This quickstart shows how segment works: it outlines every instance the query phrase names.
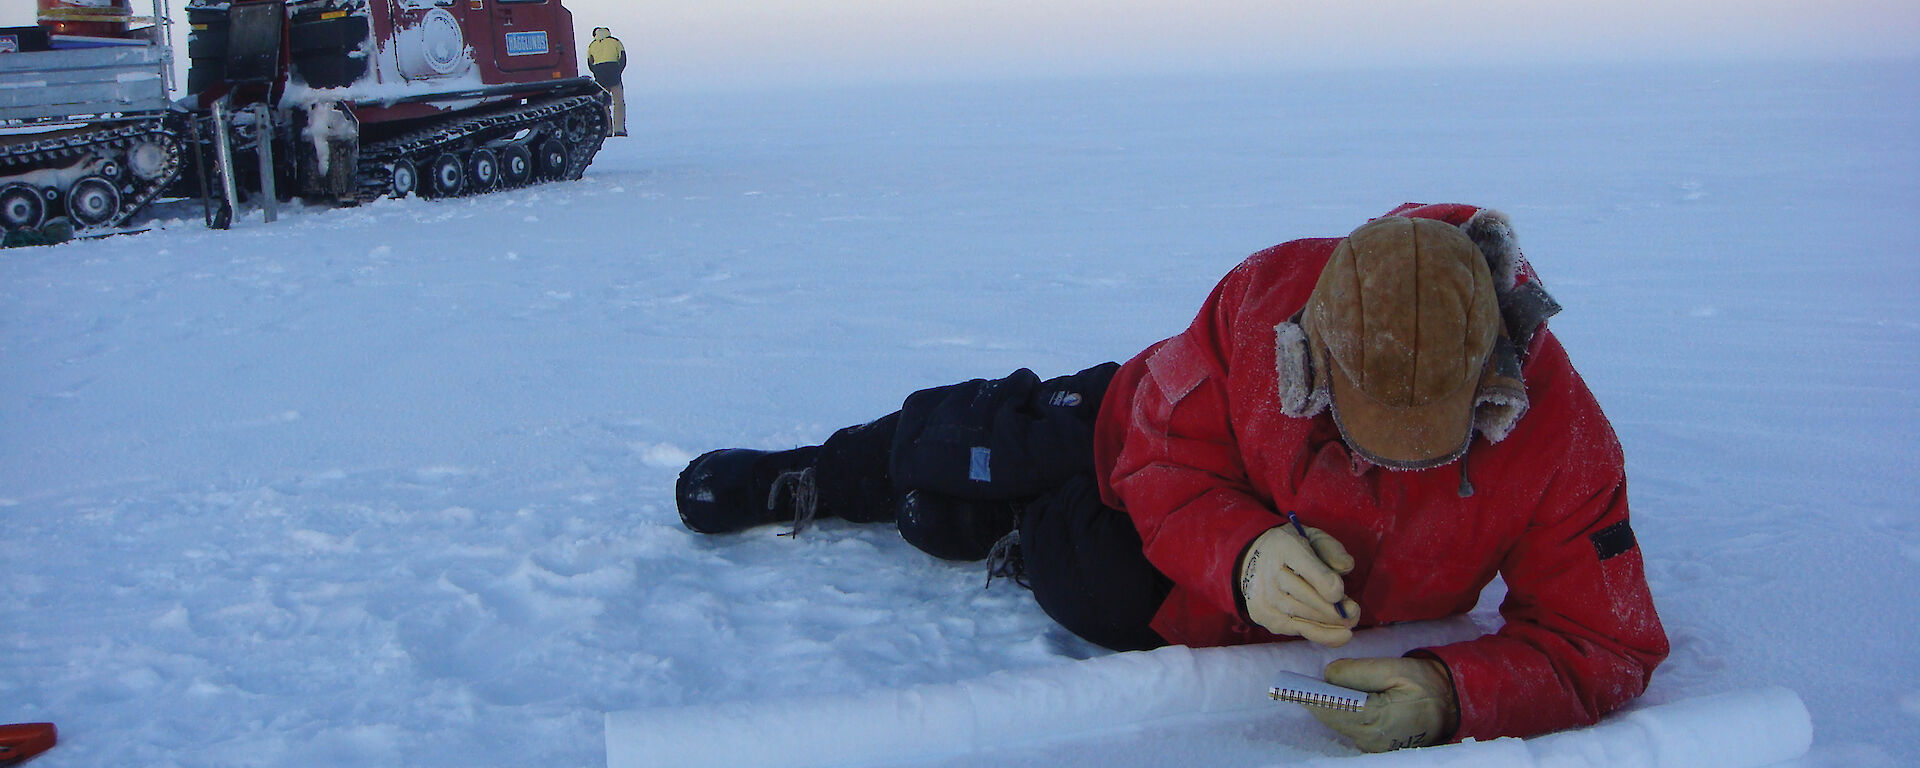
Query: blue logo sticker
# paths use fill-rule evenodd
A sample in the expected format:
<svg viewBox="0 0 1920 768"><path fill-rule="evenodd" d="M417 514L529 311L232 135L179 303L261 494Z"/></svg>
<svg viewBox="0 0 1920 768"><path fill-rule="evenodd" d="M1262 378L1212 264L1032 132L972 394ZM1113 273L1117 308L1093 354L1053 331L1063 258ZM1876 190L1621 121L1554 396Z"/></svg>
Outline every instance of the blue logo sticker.
<svg viewBox="0 0 1920 768"><path fill-rule="evenodd" d="M549 51L547 32L543 31L506 33L505 40L507 53L511 56L519 56L544 54Z"/></svg>
<svg viewBox="0 0 1920 768"><path fill-rule="evenodd" d="M985 483L991 482L990 460L991 450L986 447L972 447L970 454L969 479L973 481Z"/></svg>

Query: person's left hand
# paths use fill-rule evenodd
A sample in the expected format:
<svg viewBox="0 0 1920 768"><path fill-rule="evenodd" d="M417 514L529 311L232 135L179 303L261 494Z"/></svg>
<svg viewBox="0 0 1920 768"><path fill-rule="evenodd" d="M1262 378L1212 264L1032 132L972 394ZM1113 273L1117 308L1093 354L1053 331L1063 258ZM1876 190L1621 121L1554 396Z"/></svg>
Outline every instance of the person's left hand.
<svg viewBox="0 0 1920 768"><path fill-rule="evenodd" d="M1325 668L1324 678L1332 684L1369 692L1365 706L1358 713L1322 707L1307 708L1322 723L1351 739L1364 752L1378 752L1437 744L1450 740L1458 725L1459 707L1448 668L1436 659L1404 657L1400 658L1359 658L1334 660Z"/></svg>

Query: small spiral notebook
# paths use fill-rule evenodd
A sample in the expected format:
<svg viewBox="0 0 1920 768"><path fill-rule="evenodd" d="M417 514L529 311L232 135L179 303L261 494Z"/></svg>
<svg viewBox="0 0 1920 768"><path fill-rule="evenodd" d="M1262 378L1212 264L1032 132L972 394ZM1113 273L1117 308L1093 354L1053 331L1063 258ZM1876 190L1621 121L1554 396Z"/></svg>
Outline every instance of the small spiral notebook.
<svg viewBox="0 0 1920 768"><path fill-rule="evenodd" d="M1368 693L1328 683L1323 680L1291 672L1281 672L1276 685L1270 688L1268 693L1271 699L1354 712L1360 711L1366 703Z"/></svg>

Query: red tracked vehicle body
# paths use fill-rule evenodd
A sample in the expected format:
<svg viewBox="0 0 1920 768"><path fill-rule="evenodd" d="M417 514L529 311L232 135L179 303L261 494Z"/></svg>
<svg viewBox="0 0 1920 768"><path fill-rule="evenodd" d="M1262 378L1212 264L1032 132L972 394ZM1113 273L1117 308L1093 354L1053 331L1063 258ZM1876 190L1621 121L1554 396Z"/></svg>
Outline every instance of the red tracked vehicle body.
<svg viewBox="0 0 1920 768"><path fill-rule="evenodd" d="M600 146L608 125L605 92L578 73L571 14L559 0L198 0L187 8L191 25L189 87L204 108L224 99L236 112L264 103L273 114L272 142L287 141L290 160L280 179L307 195L362 199L388 194L460 195L546 180L578 178ZM243 153L249 140L244 119L238 122Z"/></svg>

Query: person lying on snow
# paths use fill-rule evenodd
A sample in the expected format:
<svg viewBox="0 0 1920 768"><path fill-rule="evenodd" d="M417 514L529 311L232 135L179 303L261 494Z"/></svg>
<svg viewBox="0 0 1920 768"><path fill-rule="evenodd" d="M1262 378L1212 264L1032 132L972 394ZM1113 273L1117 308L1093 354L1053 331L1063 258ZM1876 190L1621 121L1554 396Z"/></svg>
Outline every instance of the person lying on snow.
<svg viewBox="0 0 1920 768"><path fill-rule="evenodd" d="M1342 658L1324 669L1332 683L1372 692L1359 713L1309 708L1321 721L1368 751L1539 733L1590 723L1640 694L1669 650L1629 522L1622 450L1605 416L1544 321L1559 310L1520 253L1505 215L1468 206L1406 204L1341 238L1295 240L1253 254L1218 283L1190 327L1131 358L1045 381L1028 371L913 393L897 413L834 433L823 445L778 452L726 449L699 456L679 476L675 495L682 521L695 532L722 533L789 519L797 532L816 516L894 523L907 541L939 558L992 561L1025 584L1052 619L1089 641L1117 650L1270 642L1297 637L1335 648L1357 628L1465 614L1497 572L1508 586L1500 631L1466 642L1415 650L1400 658Z"/></svg>

